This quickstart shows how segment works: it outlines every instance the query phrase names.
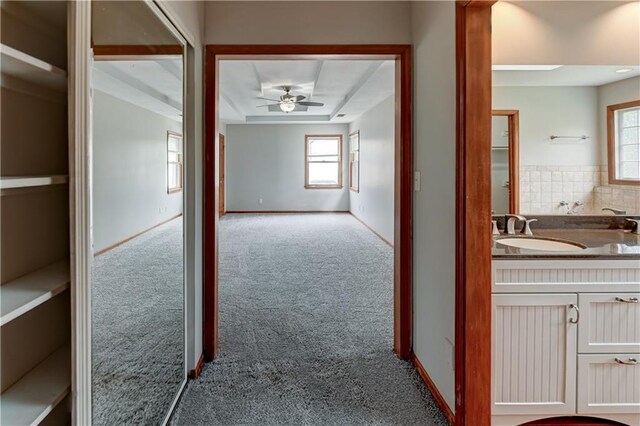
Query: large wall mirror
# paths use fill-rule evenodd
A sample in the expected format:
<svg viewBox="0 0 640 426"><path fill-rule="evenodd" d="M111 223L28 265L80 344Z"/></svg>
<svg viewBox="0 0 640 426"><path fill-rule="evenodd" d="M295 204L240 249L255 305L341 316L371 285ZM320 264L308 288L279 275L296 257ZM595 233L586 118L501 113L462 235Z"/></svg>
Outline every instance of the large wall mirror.
<svg viewBox="0 0 640 426"><path fill-rule="evenodd" d="M516 213L526 215L640 215L640 66L636 65L594 65L494 66L493 76L492 161L492 209L495 214Z"/></svg>
<svg viewBox="0 0 640 426"><path fill-rule="evenodd" d="M134 424L162 424L167 422L169 412L186 380L185 355L184 273L183 186L185 141L183 137L184 55L185 44L153 3L141 1L105 2L93 2L92 21L92 152L92 233L94 256L92 267L92 408L94 425Z"/></svg>

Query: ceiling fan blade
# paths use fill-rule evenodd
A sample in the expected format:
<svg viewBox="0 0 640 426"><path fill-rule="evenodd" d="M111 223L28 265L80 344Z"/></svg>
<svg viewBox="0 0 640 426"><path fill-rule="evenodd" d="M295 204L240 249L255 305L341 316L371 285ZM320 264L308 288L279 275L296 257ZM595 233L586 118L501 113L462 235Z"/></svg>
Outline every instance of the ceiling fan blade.
<svg viewBox="0 0 640 426"><path fill-rule="evenodd" d="M304 101L302 100L306 99L306 97L302 95L297 95L294 100L295 102Z"/></svg>
<svg viewBox="0 0 640 426"><path fill-rule="evenodd" d="M262 97L258 97L255 99L266 100L275 102L279 102L282 100L278 99L274 99Z"/></svg>
<svg viewBox="0 0 640 426"><path fill-rule="evenodd" d="M301 102L296 102L297 104L305 106L316 106L321 107L319 106L324 106L324 103L317 102L303 101L299 101Z"/></svg>
<svg viewBox="0 0 640 426"><path fill-rule="evenodd" d="M270 104L260 105L256 106L259 107L257 108L264 107L279 106L280 104L281 103L277 103L275 104Z"/></svg>

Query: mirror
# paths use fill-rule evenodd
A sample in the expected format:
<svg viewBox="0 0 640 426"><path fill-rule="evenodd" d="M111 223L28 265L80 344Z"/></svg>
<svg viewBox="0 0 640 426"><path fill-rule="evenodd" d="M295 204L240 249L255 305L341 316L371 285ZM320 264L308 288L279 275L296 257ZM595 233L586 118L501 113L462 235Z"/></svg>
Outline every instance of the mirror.
<svg viewBox="0 0 640 426"><path fill-rule="evenodd" d="M495 214L516 213L526 215L599 215L603 214L640 215L640 65L598 65L578 66L502 65L494 66L492 102L492 209Z"/></svg>
<svg viewBox="0 0 640 426"><path fill-rule="evenodd" d="M132 424L163 424L186 379L185 360L184 310L183 163L185 142L183 138L184 44L151 2L133 1L129 2L93 2L92 46L94 58L92 69L92 234L94 253L92 269L92 392L94 425Z"/></svg>

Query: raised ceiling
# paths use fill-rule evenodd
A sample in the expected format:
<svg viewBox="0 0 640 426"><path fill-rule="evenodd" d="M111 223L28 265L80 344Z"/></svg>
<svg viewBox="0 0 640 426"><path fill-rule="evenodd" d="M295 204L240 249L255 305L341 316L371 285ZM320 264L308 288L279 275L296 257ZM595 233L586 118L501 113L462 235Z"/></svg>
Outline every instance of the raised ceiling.
<svg viewBox="0 0 640 426"><path fill-rule="evenodd" d="M94 62L92 79L94 88L120 99L178 121L182 120L182 96L183 92L182 73L182 59L169 57L165 59L158 59L99 61Z"/></svg>
<svg viewBox="0 0 640 426"><path fill-rule="evenodd" d="M327 60L221 60L219 85L220 89L220 121L227 123L349 123L394 93L394 61L354 60ZM276 103L257 98L264 97L277 100L284 93L282 86L292 87L291 94L306 96L305 101L320 102L325 106L303 108L287 114L276 108L269 108L264 106Z"/></svg>

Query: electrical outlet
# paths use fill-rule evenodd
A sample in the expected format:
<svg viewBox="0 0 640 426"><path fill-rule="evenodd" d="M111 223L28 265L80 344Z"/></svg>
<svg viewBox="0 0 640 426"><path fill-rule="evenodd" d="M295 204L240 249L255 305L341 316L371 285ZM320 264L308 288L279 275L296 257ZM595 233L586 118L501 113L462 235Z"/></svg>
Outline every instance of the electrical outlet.
<svg viewBox="0 0 640 426"><path fill-rule="evenodd" d="M263 204L263 199L261 198L259 198L259 204Z"/></svg>

